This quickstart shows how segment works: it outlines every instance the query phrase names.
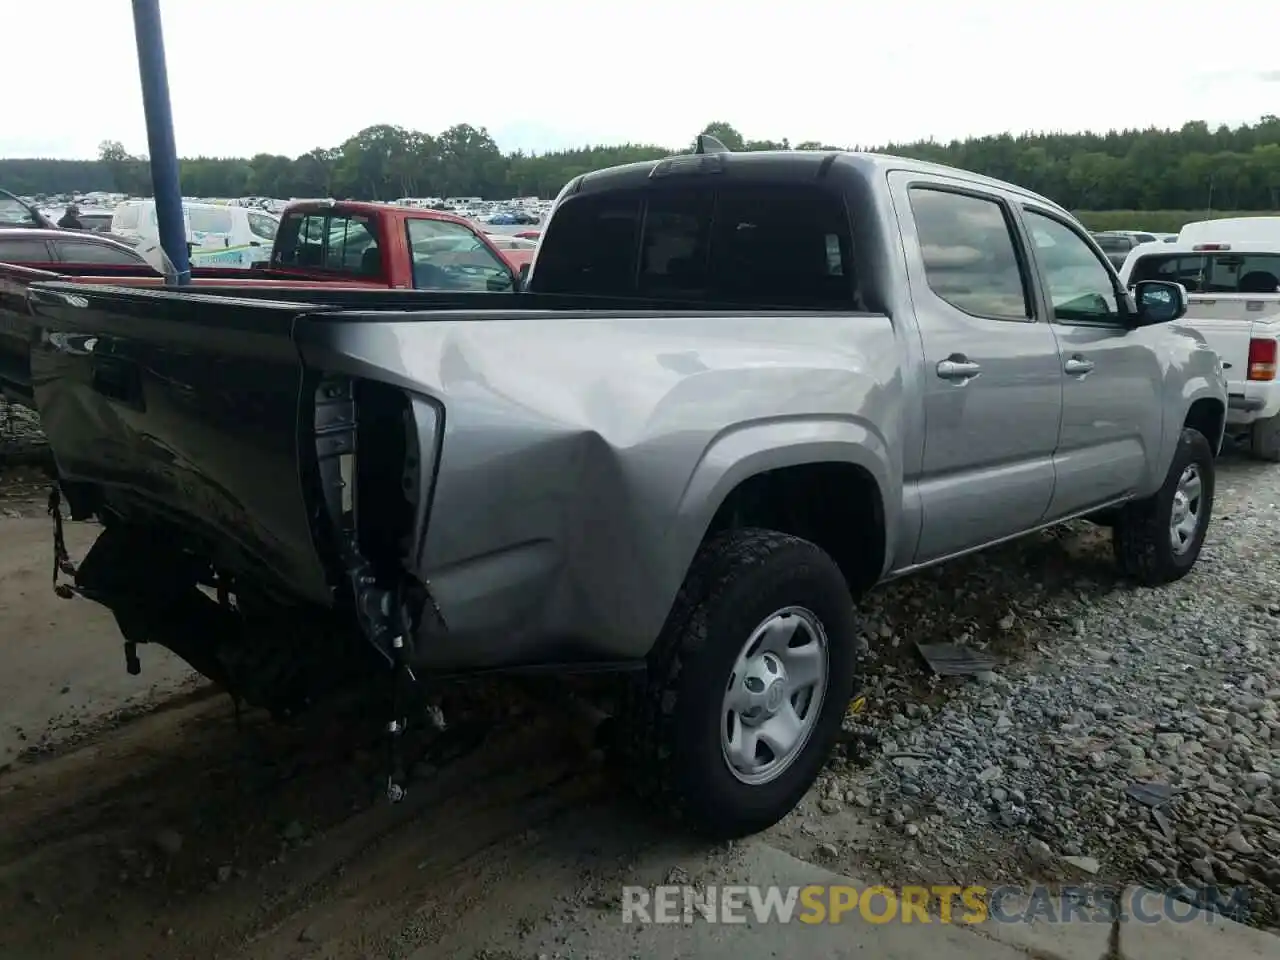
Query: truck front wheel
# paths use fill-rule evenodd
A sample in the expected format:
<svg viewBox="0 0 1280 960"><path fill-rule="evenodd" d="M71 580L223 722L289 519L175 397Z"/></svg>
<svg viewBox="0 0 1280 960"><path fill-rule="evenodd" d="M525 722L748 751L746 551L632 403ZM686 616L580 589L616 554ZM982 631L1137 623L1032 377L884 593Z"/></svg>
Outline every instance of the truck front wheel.
<svg viewBox="0 0 1280 960"><path fill-rule="evenodd" d="M1184 427L1164 484L1153 496L1125 505L1118 513L1113 532L1114 553L1122 571L1147 586L1167 584L1182 578L1192 569L1199 555L1210 520L1214 496L1215 466L1213 451L1205 437L1195 429Z"/></svg>
<svg viewBox="0 0 1280 960"><path fill-rule="evenodd" d="M696 557L650 658L644 679L636 681L623 719L622 746L630 777L643 795L658 798L700 833L722 839L742 837L772 826L792 810L816 779L834 743L852 691L855 667L856 621L852 599L841 571L826 553L810 542L771 530L743 529L720 535L704 545Z"/></svg>

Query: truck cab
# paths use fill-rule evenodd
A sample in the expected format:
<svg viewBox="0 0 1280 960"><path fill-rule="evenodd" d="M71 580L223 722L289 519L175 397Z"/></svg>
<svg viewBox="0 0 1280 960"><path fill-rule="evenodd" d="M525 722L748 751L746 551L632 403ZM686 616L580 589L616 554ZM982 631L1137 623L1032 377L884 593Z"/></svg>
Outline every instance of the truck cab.
<svg viewBox="0 0 1280 960"><path fill-rule="evenodd" d="M500 292L516 290L519 266L532 257L532 250L501 250L471 223L461 218L433 210L376 203L309 201L286 208L268 267L295 276L308 276L320 280L380 279L388 288L440 290L466 292Z"/></svg>

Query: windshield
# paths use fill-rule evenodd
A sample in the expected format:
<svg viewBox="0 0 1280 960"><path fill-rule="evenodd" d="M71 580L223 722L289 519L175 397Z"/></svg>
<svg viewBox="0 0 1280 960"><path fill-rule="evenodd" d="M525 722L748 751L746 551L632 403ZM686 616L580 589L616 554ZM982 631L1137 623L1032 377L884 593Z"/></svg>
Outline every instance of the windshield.
<svg viewBox="0 0 1280 960"><path fill-rule="evenodd" d="M33 222L30 212L17 198L0 192L0 226L30 226Z"/></svg>
<svg viewBox="0 0 1280 960"><path fill-rule="evenodd" d="M428 289L499 292L511 290L514 278L509 265L499 259L476 234L458 223L416 218L408 221L406 225L408 240L412 253L414 287L418 289Z"/></svg>
<svg viewBox="0 0 1280 960"><path fill-rule="evenodd" d="M1180 283L1191 293L1263 294L1280 292L1280 254L1237 254L1226 252L1193 254L1159 254L1143 256L1135 263L1129 281L1130 285L1142 280L1162 280Z"/></svg>
<svg viewBox="0 0 1280 960"><path fill-rule="evenodd" d="M381 277L383 268L380 248L370 220L366 217L321 211L291 214L280 225L274 260L280 265L339 272L360 276Z"/></svg>

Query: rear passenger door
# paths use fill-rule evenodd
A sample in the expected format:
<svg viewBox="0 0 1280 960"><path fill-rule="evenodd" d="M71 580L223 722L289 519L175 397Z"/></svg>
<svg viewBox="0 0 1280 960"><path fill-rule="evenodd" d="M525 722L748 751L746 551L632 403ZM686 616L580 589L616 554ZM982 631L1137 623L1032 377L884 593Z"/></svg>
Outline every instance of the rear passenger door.
<svg viewBox="0 0 1280 960"><path fill-rule="evenodd" d="M925 442L919 489L923 523L914 562L925 563L1023 531L1042 522L1053 494L1055 451L1062 405L1062 371L1055 336L1033 294L1032 275L1015 214L1004 196L966 182L902 172L891 175L891 187L902 231L912 295L922 340Z"/></svg>
<svg viewBox="0 0 1280 960"><path fill-rule="evenodd" d="M1132 494L1147 485L1147 471L1162 443L1164 374L1153 343L1168 335L1166 327L1128 328L1119 281L1078 229L1053 211L1026 204L1022 213L1044 289L1043 309L1050 315L1063 357L1063 411L1055 464L1056 484L1049 514L1055 519Z"/></svg>

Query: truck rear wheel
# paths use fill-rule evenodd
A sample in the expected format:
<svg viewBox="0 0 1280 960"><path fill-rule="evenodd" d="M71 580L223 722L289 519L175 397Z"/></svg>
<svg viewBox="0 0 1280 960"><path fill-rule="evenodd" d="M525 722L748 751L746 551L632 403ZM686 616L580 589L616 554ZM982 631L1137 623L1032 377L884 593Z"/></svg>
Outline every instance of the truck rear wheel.
<svg viewBox="0 0 1280 960"><path fill-rule="evenodd" d="M745 836L770 827L791 811L816 779L832 748L852 691L855 666L856 621L852 599L841 571L826 553L810 542L771 530L745 529L723 534L701 547L649 659L646 675L634 683L623 719L620 744L634 785L647 797L657 798L699 833L723 839Z"/></svg>
<svg viewBox="0 0 1280 960"><path fill-rule="evenodd" d="M1253 457L1257 459L1273 462L1280 462L1280 416L1274 416L1254 423L1250 430L1250 450Z"/></svg>
<svg viewBox="0 0 1280 960"><path fill-rule="evenodd" d="M1204 436L1192 428L1184 427L1164 484L1153 496L1121 507L1113 532L1113 552L1122 571L1145 585L1154 586L1170 583L1184 577L1196 563L1211 518L1215 480L1213 450Z"/></svg>

